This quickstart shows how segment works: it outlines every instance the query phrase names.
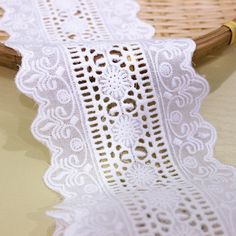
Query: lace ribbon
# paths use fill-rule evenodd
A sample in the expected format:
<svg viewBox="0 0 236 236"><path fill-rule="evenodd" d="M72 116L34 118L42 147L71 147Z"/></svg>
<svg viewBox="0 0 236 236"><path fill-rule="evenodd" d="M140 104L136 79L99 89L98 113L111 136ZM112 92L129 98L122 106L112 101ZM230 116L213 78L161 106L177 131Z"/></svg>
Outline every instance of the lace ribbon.
<svg viewBox="0 0 236 236"><path fill-rule="evenodd" d="M133 0L19 0L0 0L0 4L6 12L0 24L2 29L12 35L6 44L20 52L23 58L16 80L18 88L25 94L33 98L39 105L38 114L32 125L32 132L37 139L47 145L52 155L51 164L44 177L46 185L64 196L64 201L49 213L55 220L57 225L55 235L73 236L78 235L88 236L97 235L101 236L140 235L170 236L233 235L236 230L236 172L234 168L222 164L212 157L216 134L214 128L204 120L199 113L201 102L208 92L208 86L205 80L196 74L191 65L192 54L195 49L195 43L189 39L149 41L154 33L153 28L137 19L138 6Z"/></svg>

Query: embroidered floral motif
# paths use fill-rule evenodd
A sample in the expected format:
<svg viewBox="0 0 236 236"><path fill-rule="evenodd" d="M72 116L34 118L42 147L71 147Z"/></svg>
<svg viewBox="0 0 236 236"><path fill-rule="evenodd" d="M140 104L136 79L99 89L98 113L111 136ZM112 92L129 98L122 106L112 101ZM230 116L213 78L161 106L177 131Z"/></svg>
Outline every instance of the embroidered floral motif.
<svg viewBox="0 0 236 236"><path fill-rule="evenodd" d="M70 146L71 148L74 152L78 152L82 150L83 148L83 144L81 139L77 138L73 138L70 142Z"/></svg>
<svg viewBox="0 0 236 236"><path fill-rule="evenodd" d="M173 111L172 113L171 111L170 118L170 122L174 124L178 124L177 125L181 123L183 118L181 113L178 111Z"/></svg>
<svg viewBox="0 0 236 236"><path fill-rule="evenodd" d="M76 7L75 1L72 0L72 2L71 0L69 5L67 0L55 0L54 3L55 7L59 10L63 10L66 11L64 10L70 11L75 7Z"/></svg>
<svg viewBox="0 0 236 236"><path fill-rule="evenodd" d="M173 70L171 64L167 62L164 62L160 64L159 68L159 72L161 76L166 77L168 78L172 76L173 72Z"/></svg>
<svg viewBox="0 0 236 236"><path fill-rule="evenodd" d="M73 16L66 20L62 25L63 30L67 33L70 34L74 34L78 36L81 36L88 28L88 22L87 24L86 20L77 18Z"/></svg>
<svg viewBox="0 0 236 236"><path fill-rule="evenodd" d="M124 97L124 96L126 92L131 86L129 79L128 72L124 70L121 70L117 67L113 66L109 66L102 77L100 78L99 82L102 86L102 91L104 94L112 96L114 99L119 100Z"/></svg>
<svg viewBox="0 0 236 236"><path fill-rule="evenodd" d="M27 14L24 14L20 12L16 11L12 16L12 20L7 22L8 27L10 27L14 30L17 31L26 30L27 28L27 24L30 24L34 22L30 9L31 8L25 7L25 11L27 11ZM22 22L25 22L25 24L22 24Z"/></svg>
<svg viewBox="0 0 236 236"><path fill-rule="evenodd" d="M57 93L57 97L58 101L62 104L66 104L70 102L71 100L70 94L69 94L67 90L63 89L61 91L60 89Z"/></svg>
<svg viewBox="0 0 236 236"><path fill-rule="evenodd" d="M54 217L58 219L62 223L67 226L63 233L64 236L75 236L79 235L84 236L91 236L95 235L102 236L115 236L126 235L126 227L121 218L116 212L117 207L120 207L115 202L109 199L104 196L97 194L97 196L85 195L79 197L81 198L71 199L71 201L66 201L59 205L56 210L49 212L49 215Z"/></svg>
<svg viewBox="0 0 236 236"><path fill-rule="evenodd" d="M179 224L175 227L173 227L173 235L178 236L200 236L202 235L199 230L196 230L198 229L192 227L189 225L181 224Z"/></svg>
<svg viewBox="0 0 236 236"><path fill-rule="evenodd" d="M166 187L157 187L159 188L152 189L147 192L144 193L144 196L149 205L154 208L166 210L167 209L172 209L176 207L180 199L180 198L175 190L164 188ZM191 235L190 233L189 235Z"/></svg>
<svg viewBox="0 0 236 236"><path fill-rule="evenodd" d="M128 178L128 182L133 185L135 185L139 187L148 187L154 184L157 178L157 176L154 168L150 166L143 164L139 162L134 162L130 169L125 173L126 177Z"/></svg>
<svg viewBox="0 0 236 236"><path fill-rule="evenodd" d="M114 125L112 128L112 131L114 135L114 140L117 142L119 142L127 147L132 147L135 143L138 137L142 134L142 130L140 121L136 119L134 119L127 115L121 115L118 120Z"/></svg>
<svg viewBox="0 0 236 236"><path fill-rule="evenodd" d="M144 23L137 25L138 21L137 20L132 22L127 22L126 20L125 24L122 22L123 20L122 21L114 22L117 28L117 30L115 33L117 38L123 39L127 36L124 35L129 35L130 39L137 38L139 38L141 32L143 38L150 38L147 36L148 34L153 35L153 31L152 27L147 28L145 23ZM117 23L119 24L116 24Z"/></svg>
<svg viewBox="0 0 236 236"><path fill-rule="evenodd" d="M186 157L183 161L183 165L188 168L197 168L198 164L197 162L193 157L190 156Z"/></svg>

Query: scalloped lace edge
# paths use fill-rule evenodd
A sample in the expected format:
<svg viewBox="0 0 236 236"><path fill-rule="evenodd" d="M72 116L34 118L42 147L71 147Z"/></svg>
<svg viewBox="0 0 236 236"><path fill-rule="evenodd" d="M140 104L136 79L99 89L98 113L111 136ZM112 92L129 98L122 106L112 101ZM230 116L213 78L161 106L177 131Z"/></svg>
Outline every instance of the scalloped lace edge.
<svg viewBox="0 0 236 236"><path fill-rule="evenodd" d="M24 53L24 49L19 45L15 44L10 38L5 44L5 45L13 48L21 53L22 57L22 64L19 68L19 71L16 77L16 83L19 90L23 93L32 98L37 102L38 106L38 112L32 124L31 129L32 133L37 140L46 145L50 151L52 156L52 160L51 167L53 166L53 160L57 152L57 148L53 147L50 143L50 137L44 139L36 132L37 128L37 124L40 120L44 120L45 118L44 116L45 112L43 112L45 105L43 98L36 95L33 91L29 91L24 88L21 84L21 71L29 70L26 63L30 57L27 53ZM196 103L195 111L199 118L199 122L203 124L212 130L212 142L210 143L208 148L209 150L208 160L219 168L223 168L227 169L231 172L234 172L234 178L235 176L235 168L229 165L222 164L216 159L212 157L213 149L216 139L216 133L215 128L203 119L199 112L200 106L202 102L208 93L209 89L208 83L204 80L205 85L207 89L202 95ZM57 229L54 235L61 235L63 228L64 228L62 223L59 219L58 221L56 221L57 225ZM14 39L14 30L8 27L4 27L4 22L1 22L0 26L5 30L12 34ZM7 10L8 9L8 5L6 2L3 6L5 11L5 15L9 14ZM44 177L45 183L51 188L51 184L49 184L47 177ZM150 36L154 34L152 27L148 26L150 30ZM135 16L137 13L139 8L134 9ZM51 119L53 121L53 117L46 116ZM188 66L194 70L191 65ZM64 195L65 199L68 196ZM136 2L135 5L139 6ZM190 57L188 61L191 61ZM134 2L136 1L131 0Z"/></svg>

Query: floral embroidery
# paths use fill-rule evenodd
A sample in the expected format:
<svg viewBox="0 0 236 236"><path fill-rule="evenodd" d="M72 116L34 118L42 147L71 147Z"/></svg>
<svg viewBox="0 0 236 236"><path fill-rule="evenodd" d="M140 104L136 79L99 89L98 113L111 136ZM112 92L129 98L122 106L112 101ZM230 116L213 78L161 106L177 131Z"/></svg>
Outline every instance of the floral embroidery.
<svg viewBox="0 0 236 236"><path fill-rule="evenodd" d="M58 101L62 104L66 104L70 102L71 101L71 97L67 90L63 89L61 91L60 89L57 93L57 97Z"/></svg>
<svg viewBox="0 0 236 236"><path fill-rule="evenodd" d="M195 158L194 158L190 156L186 157L183 161L183 166L185 166L187 168L197 168L198 164Z"/></svg>
<svg viewBox="0 0 236 236"><path fill-rule="evenodd" d="M77 138L73 138L70 142L70 146L71 148L74 152L78 152L82 150L83 148L83 144L81 139Z"/></svg>
<svg viewBox="0 0 236 236"><path fill-rule="evenodd" d="M171 64L167 62L164 62L160 64L159 68L159 72L161 76L169 78L170 77L173 75L173 70Z"/></svg>
<svg viewBox="0 0 236 236"><path fill-rule="evenodd" d="M119 119L114 125L112 128L112 131L114 135L114 140L117 142L119 142L127 147L132 147L135 143L138 137L142 134L142 130L140 121L136 119L134 119L127 115L121 115L119 118Z"/></svg>
<svg viewBox="0 0 236 236"><path fill-rule="evenodd" d="M177 125L181 123L183 119L183 117L181 113L182 112L176 111L174 111L170 113L170 121L172 124L176 124Z"/></svg>
<svg viewBox="0 0 236 236"><path fill-rule="evenodd" d="M67 11L65 10L69 11L77 6L76 5L74 2L75 1L70 1L70 3L69 5L67 0L55 0L54 3L55 8L60 9L58 10L64 11L62 10Z"/></svg>
<svg viewBox="0 0 236 236"><path fill-rule="evenodd" d="M124 25L123 21L124 23L124 20L120 21L121 20L114 22L117 28L118 28L115 33L116 37L123 39L127 37L127 35L129 35L129 39L139 38L141 34L143 38L148 38L150 39L153 35L153 29L152 27L148 27L147 29L147 25L144 23L140 23L138 26L137 23L139 21L128 22L126 21ZM148 36L149 35L151 36Z"/></svg>
<svg viewBox="0 0 236 236"><path fill-rule="evenodd" d="M163 187L157 187L159 188L152 189L149 191L144 193L144 196L149 205L153 207L158 209L162 209L166 210L167 209L171 209L175 208L180 199L180 197L178 196L176 191Z"/></svg>
<svg viewBox="0 0 236 236"><path fill-rule="evenodd" d="M154 184L157 178L157 176L154 168L145 164L143 164L139 162L134 162L130 169L125 173L125 175L128 179L128 182L133 185L136 185L140 187L148 187Z"/></svg>
<svg viewBox="0 0 236 236"><path fill-rule="evenodd" d="M78 18L71 16L73 17L69 17L66 21L62 23L62 27L63 29L66 33L71 35L72 34L79 36L80 36L84 33L85 33L88 28L88 24L86 20Z"/></svg>
<svg viewBox="0 0 236 236"><path fill-rule="evenodd" d="M7 22L7 26L12 28L12 30L17 31L26 30L28 24L32 24L34 22L33 17L31 13L31 9L27 7L25 7L25 12L26 10L27 14L22 14L21 12L15 11L13 15L12 13L12 20ZM25 22L23 25L22 22Z"/></svg>
<svg viewBox="0 0 236 236"><path fill-rule="evenodd" d="M104 94L112 96L114 99L119 100L124 96L126 92L131 86L130 82L128 78L128 72L124 71L126 70L121 70L117 67L113 66L109 66L105 72L104 73L103 77L100 78L99 82L102 86L102 91Z"/></svg>
<svg viewBox="0 0 236 236"><path fill-rule="evenodd" d="M199 230L196 230L198 229L192 227L189 225L181 224L179 224L175 227L173 227L173 235L178 236L200 236L202 235Z"/></svg>
<svg viewBox="0 0 236 236"><path fill-rule="evenodd" d="M63 236L76 236L74 235L89 236L97 235L106 236L115 236L126 235L126 231L125 226L121 218L116 212L118 205L113 201L104 196L97 193L97 196L93 195L83 195L78 198L73 199L73 198L69 201L65 201L59 205L57 207L54 211L50 211L48 214L53 217L59 220L63 220L62 222L67 226L63 232Z"/></svg>

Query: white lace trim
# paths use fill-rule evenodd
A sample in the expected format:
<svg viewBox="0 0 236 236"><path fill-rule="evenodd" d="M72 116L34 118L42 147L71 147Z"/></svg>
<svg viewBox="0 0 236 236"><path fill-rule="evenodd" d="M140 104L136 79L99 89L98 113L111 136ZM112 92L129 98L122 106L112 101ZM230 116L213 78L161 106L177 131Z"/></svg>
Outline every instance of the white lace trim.
<svg viewBox="0 0 236 236"><path fill-rule="evenodd" d="M61 34L55 26L55 20L62 20L65 15L59 10L61 18L46 22L43 17L51 17L56 7L66 9L67 1L53 1L53 7L43 1L39 1L41 11L37 12L36 1L0 1L7 13L0 26L12 35L11 39L6 44L20 51L23 57L22 65L16 79L19 89L40 104L38 114L32 126L32 131L35 137L48 146L52 154L51 165L44 178L47 185L64 196L65 200L52 215L57 221L56 235L160 235L234 235L235 230L236 198L236 184L235 169L221 164L213 158L213 147L215 140L215 131L199 114L200 105L208 90L207 82L195 73L191 65L191 57L196 45L191 40L153 41L139 42L75 43L79 40L99 40L95 33L90 39L86 33L86 27L81 23L83 32L72 32L74 28L63 29ZM81 1L81 5L68 8L66 12L76 9L78 14L91 12L91 25L103 23L97 35L104 39L123 39L137 38L145 32L148 38L154 31L136 19L137 5L130 1ZM125 25L125 16L129 17L132 27ZM129 6L126 12L124 6ZM94 7L99 10L94 13ZM129 13L132 8L134 13ZM41 19L41 25L37 27Z"/></svg>
<svg viewBox="0 0 236 236"><path fill-rule="evenodd" d="M47 1L43 0L23 0L15 1L1 0L1 6L7 11L1 24L1 29L7 31L11 36L8 42L23 43L50 42L59 43L101 40L127 40L150 39L154 34L154 28L147 24L140 21L136 15L139 10L138 4L133 0L69 0L51 0Z"/></svg>

